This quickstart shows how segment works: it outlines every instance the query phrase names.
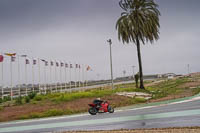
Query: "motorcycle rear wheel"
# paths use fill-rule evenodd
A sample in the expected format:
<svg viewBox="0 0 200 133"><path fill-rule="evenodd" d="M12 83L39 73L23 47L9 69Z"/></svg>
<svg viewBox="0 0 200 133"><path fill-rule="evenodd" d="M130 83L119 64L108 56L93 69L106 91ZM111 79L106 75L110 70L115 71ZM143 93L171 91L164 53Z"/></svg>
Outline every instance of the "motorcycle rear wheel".
<svg viewBox="0 0 200 133"><path fill-rule="evenodd" d="M114 113L114 108L113 108L110 106L108 106L108 112L110 113Z"/></svg>
<svg viewBox="0 0 200 133"><path fill-rule="evenodd" d="M92 115L96 115L97 114L97 110L94 108L89 108L88 112Z"/></svg>

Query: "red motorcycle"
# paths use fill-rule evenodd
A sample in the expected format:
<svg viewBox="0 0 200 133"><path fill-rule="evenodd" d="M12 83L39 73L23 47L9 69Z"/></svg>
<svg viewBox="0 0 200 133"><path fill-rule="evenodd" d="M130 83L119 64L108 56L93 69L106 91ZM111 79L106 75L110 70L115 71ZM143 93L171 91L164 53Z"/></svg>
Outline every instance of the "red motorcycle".
<svg viewBox="0 0 200 133"><path fill-rule="evenodd" d="M112 113L114 112L114 108L111 107L107 101L103 101L100 105L101 105L100 107L99 105L94 103L88 104L90 107L88 110L88 112L92 115L96 115L98 113L103 113L107 112Z"/></svg>

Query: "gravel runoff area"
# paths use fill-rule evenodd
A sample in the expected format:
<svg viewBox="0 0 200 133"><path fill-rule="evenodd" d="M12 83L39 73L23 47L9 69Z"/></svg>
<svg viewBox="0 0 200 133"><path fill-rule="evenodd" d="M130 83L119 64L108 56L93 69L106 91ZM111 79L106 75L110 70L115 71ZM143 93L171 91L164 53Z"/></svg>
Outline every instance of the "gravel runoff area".
<svg viewBox="0 0 200 133"><path fill-rule="evenodd" d="M184 127L182 128L169 128L153 129L143 129L127 130L120 130L104 131L71 131L67 132L69 131L63 132L54 132L57 133L200 133L200 127Z"/></svg>

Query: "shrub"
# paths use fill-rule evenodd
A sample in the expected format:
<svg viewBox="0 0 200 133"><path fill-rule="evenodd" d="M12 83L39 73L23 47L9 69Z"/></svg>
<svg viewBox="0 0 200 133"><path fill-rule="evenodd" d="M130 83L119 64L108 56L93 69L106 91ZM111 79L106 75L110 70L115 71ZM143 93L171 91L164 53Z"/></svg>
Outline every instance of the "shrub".
<svg viewBox="0 0 200 133"><path fill-rule="evenodd" d="M25 102L28 103L30 102L30 97L28 96L25 97Z"/></svg>
<svg viewBox="0 0 200 133"><path fill-rule="evenodd" d="M17 105L21 105L22 103L22 97L20 96L16 98L15 102Z"/></svg>
<svg viewBox="0 0 200 133"><path fill-rule="evenodd" d="M30 92L32 93L28 93L30 94L28 95L30 99L32 99L38 94L35 92Z"/></svg>
<svg viewBox="0 0 200 133"><path fill-rule="evenodd" d="M41 101L43 98L43 96L41 95L37 95L32 99L36 101Z"/></svg>
<svg viewBox="0 0 200 133"><path fill-rule="evenodd" d="M10 101L11 101L11 97L10 96L6 96L5 98L4 96L3 102Z"/></svg>

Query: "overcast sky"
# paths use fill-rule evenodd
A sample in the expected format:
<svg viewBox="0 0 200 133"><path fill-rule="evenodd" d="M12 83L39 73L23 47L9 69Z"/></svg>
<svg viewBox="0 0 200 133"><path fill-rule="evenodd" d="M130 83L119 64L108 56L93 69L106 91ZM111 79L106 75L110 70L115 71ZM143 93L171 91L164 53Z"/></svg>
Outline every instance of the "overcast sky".
<svg viewBox="0 0 200 133"><path fill-rule="evenodd" d="M135 72L138 70L136 47L134 44L124 45L118 41L117 34L115 27L116 22L122 11L119 6L119 0L0 0L0 52L15 52L18 54L26 54L32 57L61 60L74 63L87 64L91 66L93 70L90 74L89 78L93 79L97 78L97 74L99 74L98 78L109 78L110 71L109 60L109 46L106 40L111 38L113 42L112 48L113 52L113 61L114 77L123 75L122 71L126 70L128 76L132 73L132 65L136 66ZM200 28L199 29L200 19L199 15L200 11L200 0L155 0L159 5L159 9L161 13L160 22L160 40L152 44L147 44L141 47L144 74L154 74L172 72L179 74L185 74L187 71L187 64L190 64L190 68L191 72L196 72L200 71L200 63L199 59L200 55L200 46L199 42Z"/></svg>

